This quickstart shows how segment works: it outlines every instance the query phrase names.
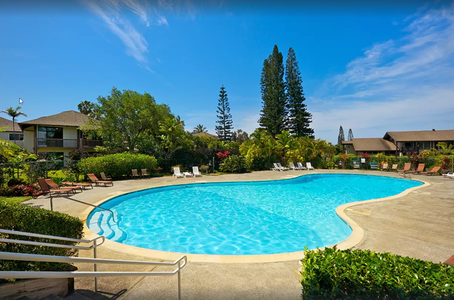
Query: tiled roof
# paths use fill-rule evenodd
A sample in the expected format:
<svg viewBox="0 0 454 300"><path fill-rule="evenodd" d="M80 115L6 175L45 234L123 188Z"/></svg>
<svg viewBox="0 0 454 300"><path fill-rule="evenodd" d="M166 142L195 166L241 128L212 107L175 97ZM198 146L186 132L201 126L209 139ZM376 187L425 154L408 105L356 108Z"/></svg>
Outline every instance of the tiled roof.
<svg viewBox="0 0 454 300"><path fill-rule="evenodd" d="M387 135L391 137L395 142L402 142L425 141L454 141L454 130L432 130L428 131L414 131L392 132L386 132L385 139Z"/></svg>
<svg viewBox="0 0 454 300"><path fill-rule="evenodd" d="M28 125L41 125L60 126L75 127L79 127L85 125L85 122L88 117L84 114L71 110L69 111L65 111L58 114L43 117L32 120L18 123L22 128Z"/></svg>
<svg viewBox="0 0 454 300"><path fill-rule="evenodd" d="M21 132L21 129L17 123L14 126L14 131L13 128L13 124L12 120L8 120L8 119L1 117L0 118L0 128L6 131L7 132Z"/></svg>
<svg viewBox="0 0 454 300"><path fill-rule="evenodd" d="M396 146L392 143L389 141L385 140L381 138L356 138L352 140L355 151L374 151L378 152L383 151L396 151Z"/></svg>

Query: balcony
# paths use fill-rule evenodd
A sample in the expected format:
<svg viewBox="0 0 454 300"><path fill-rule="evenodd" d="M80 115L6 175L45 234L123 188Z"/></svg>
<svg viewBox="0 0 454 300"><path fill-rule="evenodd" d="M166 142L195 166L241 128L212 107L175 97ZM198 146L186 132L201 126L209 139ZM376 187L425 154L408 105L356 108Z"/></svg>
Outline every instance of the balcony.
<svg viewBox="0 0 454 300"><path fill-rule="evenodd" d="M37 144L38 148L42 148L46 147L51 148L76 148L81 147L88 148L92 148L96 146L99 146L103 144L103 142L99 140L77 139L64 139L42 138L37 138Z"/></svg>

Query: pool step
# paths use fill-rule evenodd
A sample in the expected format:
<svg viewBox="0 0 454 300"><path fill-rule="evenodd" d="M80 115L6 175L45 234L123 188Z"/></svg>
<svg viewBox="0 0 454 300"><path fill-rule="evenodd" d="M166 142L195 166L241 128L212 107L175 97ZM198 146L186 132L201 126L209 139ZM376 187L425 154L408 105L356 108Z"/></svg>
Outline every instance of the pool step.
<svg viewBox="0 0 454 300"><path fill-rule="evenodd" d="M99 235L101 235L111 240L116 241L120 241L125 237L125 233L120 229L117 223L113 221L112 214L108 211L96 211L93 215L90 221L89 228L93 231ZM118 214L114 211L115 219L119 223L119 218Z"/></svg>

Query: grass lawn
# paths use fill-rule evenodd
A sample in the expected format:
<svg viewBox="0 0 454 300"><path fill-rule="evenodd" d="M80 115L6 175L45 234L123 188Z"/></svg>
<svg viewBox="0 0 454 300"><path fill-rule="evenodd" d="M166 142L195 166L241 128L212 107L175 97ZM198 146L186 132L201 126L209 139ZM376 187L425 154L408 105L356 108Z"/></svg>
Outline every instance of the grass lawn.
<svg viewBox="0 0 454 300"><path fill-rule="evenodd" d="M0 201L4 201L3 200L9 203L20 203L27 200L32 199L32 197L30 196L11 197L6 197L0 196Z"/></svg>

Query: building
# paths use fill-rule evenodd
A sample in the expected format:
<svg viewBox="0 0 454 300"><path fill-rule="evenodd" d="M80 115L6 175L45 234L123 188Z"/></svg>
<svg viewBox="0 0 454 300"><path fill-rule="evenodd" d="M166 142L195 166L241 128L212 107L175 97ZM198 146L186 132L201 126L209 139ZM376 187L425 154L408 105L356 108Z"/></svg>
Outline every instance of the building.
<svg viewBox="0 0 454 300"><path fill-rule="evenodd" d="M389 141L396 145L398 155L404 155L408 152L414 152L418 153L426 150L435 149L439 150L439 147L436 145L440 142L445 142L449 145L450 144L454 144L454 130L437 130L433 129L429 131L413 131L391 132L386 132L384 139Z"/></svg>
<svg viewBox="0 0 454 300"><path fill-rule="evenodd" d="M362 153L366 153L372 155L379 153L383 153L387 155L396 155L396 145L389 141L382 138L355 138L350 141L346 141L342 142L344 148L345 154L352 154L359 155Z"/></svg>
<svg viewBox="0 0 454 300"><path fill-rule="evenodd" d="M68 153L78 148L83 148L88 152L93 151L94 146L102 145L102 141L98 140L92 140L85 138L79 127L86 125L87 115L71 110L57 114L19 123L19 125L23 132L24 142L24 148L31 152L36 154L43 153L47 153L51 154L55 157L67 157Z"/></svg>
<svg viewBox="0 0 454 300"><path fill-rule="evenodd" d="M406 155L407 152L414 152L418 153L427 150L434 149L441 150L437 145L440 142L446 142L447 145L454 144L454 130L436 130L434 129L429 131L413 131L391 132L386 132L383 138L360 138L342 142L345 153L358 155L362 153L372 154L383 153L390 155Z"/></svg>
<svg viewBox="0 0 454 300"><path fill-rule="evenodd" d="M10 120L0 117L0 128L4 132L0 132L0 139L6 140L12 142L21 147L25 146L24 145L24 136L20 127L17 123L13 124L12 120Z"/></svg>

